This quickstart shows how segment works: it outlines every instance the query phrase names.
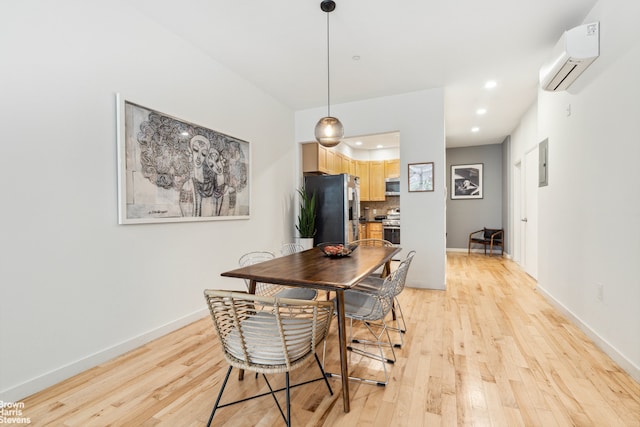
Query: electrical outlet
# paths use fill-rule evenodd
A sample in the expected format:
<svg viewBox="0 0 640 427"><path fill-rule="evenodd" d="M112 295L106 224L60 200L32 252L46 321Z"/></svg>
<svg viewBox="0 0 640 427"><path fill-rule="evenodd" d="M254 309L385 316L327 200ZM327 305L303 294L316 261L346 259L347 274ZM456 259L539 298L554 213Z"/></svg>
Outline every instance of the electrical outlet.
<svg viewBox="0 0 640 427"><path fill-rule="evenodd" d="M598 300L602 302L604 299L604 285L601 283L597 283L596 286L596 292L597 292L596 296Z"/></svg>

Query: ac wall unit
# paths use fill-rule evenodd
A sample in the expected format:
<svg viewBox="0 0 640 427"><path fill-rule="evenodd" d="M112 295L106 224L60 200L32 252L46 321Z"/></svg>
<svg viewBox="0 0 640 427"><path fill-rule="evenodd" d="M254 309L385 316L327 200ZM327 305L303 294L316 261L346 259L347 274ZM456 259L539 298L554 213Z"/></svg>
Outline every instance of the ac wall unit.
<svg viewBox="0 0 640 427"><path fill-rule="evenodd" d="M547 91L561 91L567 89L599 55L599 22L595 22L576 27L564 32L561 38L554 47L551 60L540 69L540 82L541 88Z"/></svg>

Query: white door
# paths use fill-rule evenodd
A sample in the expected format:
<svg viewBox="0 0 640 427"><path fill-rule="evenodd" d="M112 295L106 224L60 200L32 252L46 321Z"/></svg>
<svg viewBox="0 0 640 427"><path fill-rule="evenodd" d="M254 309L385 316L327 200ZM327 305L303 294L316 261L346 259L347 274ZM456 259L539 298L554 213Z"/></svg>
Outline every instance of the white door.
<svg viewBox="0 0 640 427"><path fill-rule="evenodd" d="M538 256L538 146L526 153L525 157L524 208L521 217L524 254L522 266L527 273L537 280Z"/></svg>
<svg viewBox="0 0 640 427"><path fill-rule="evenodd" d="M518 161L514 166L513 171L513 198L511 220L511 243L512 259L520 265L524 266L523 256L524 250L523 244L524 240L523 234L524 230L523 222L521 220L524 211L522 175L522 162Z"/></svg>

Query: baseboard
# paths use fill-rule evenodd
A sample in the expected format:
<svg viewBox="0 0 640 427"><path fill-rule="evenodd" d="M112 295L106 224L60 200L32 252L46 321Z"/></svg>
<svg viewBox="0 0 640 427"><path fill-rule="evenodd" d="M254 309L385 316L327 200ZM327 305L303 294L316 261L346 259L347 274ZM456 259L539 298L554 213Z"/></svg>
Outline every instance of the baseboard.
<svg viewBox="0 0 640 427"><path fill-rule="evenodd" d="M637 382L640 383L640 368L627 358L611 344L592 329L570 310L556 299L542 287L538 284L535 289L540 292L546 300L556 308L592 340L596 346L602 350L606 354L628 374Z"/></svg>
<svg viewBox="0 0 640 427"><path fill-rule="evenodd" d="M463 253L468 253L468 248L446 248L447 253L448 252ZM471 253L477 253L484 254L484 250L482 249L471 249ZM501 253L500 249L494 249L493 254L494 255L500 255ZM511 260L511 256L506 252L504 252L503 256Z"/></svg>
<svg viewBox="0 0 640 427"><path fill-rule="evenodd" d="M205 308L180 318L147 332L73 362L34 378L16 386L0 391L0 401L9 402L15 402L71 377L141 346L153 340L207 316L209 310Z"/></svg>

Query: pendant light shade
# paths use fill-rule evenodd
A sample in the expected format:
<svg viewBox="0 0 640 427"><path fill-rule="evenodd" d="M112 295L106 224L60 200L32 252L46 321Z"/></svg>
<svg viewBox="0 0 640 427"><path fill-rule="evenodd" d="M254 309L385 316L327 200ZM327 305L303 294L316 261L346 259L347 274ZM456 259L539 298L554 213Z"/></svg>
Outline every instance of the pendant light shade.
<svg viewBox="0 0 640 427"><path fill-rule="evenodd" d="M342 124L339 119L329 116L320 119L315 127L315 138L320 144L326 147L332 147L338 145L341 141L344 135L344 129Z"/></svg>
<svg viewBox="0 0 640 427"><path fill-rule="evenodd" d="M335 9L336 5L334 1L328 0L323 0L320 5L322 11L326 12L327 16L327 116L320 119L315 127L315 138L320 144L326 147L334 147L340 143L344 135L344 128L339 119L331 116L330 111L330 59L329 28L329 13Z"/></svg>

